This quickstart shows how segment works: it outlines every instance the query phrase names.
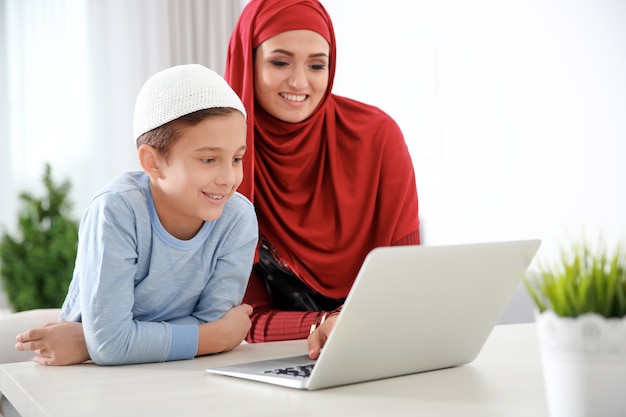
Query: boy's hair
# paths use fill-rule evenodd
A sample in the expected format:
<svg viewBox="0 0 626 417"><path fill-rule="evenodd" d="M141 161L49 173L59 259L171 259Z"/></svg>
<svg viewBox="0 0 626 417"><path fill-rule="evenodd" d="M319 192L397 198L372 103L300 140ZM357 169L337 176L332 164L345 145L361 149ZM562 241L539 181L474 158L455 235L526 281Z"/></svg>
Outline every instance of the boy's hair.
<svg viewBox="0 0 626 417"><path fill-rule="evenodd" d="M217 114L225 114L223 109L228 108L241 112L246 118L246 111L240 99L224 79L217 73L201 65L195 64L190 64L171 67L157 73L148 79L144 84L137 97L133 121L134 140L138 144L139 138L156 129L173 122L173 127L167 127L164 132L158 132L148 141L158 143L155 147L166 155L173 141L177 139L182 128L199 123L207 116L203 113L199 115L189 116L204 110L217 109Z"/></svg>
<svg viewBox="0 0 626 417"><path fill-rule="evenodd" d="M137 138L137 148L144 144L155 148L159 155L167 161L169 156L169 152L174 143L178 140L185 129L196 125L207 118L211 117L227 115L237 111L236 109L228 107L214 107L212 108L204 109L187 114L153 129L143 134Z"/></svg>

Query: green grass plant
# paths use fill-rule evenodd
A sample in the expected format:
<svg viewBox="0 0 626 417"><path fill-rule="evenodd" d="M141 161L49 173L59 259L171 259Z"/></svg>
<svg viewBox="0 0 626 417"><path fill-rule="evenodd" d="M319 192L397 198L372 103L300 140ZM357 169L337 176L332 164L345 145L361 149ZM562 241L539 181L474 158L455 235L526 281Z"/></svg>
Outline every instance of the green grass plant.
<svg viewBox="0 0 626 417"><path fill-rule="evenodd" d="M539 272L531 273L523 280L524 284L540 313L549 310L562 317L575 317L588 313L594 313L607 318L621 318L626 316L626 253L621 246L611 253L603 247L595 251L591 250L588 245L581 244L575 246L569 251L562 251L559 259L550 267L540 268Z"/></svg>

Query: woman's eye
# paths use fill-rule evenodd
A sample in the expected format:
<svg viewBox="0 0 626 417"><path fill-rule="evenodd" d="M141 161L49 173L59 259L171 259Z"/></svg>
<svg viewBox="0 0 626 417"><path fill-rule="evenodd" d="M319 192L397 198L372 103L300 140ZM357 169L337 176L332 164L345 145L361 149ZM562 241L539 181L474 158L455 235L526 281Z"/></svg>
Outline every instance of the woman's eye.
<svg viewBox="0 0 626 417"><path fill-rule="evenodd" d="M324 70L326 68L325 64L312 64L310 67L314 70Z"/></svg>
<svg viewBox="0 0 626 417"><path fill-rule="evenodd" d="M204 158L200 159L201 162L205 164L208 164L213 162L216 160L213 158Z"/></svg>
<svg viewBox="0 0 626 417"><path fill-rule="evenodd" d="M269 62L274 66L282 67L283 66L287 66L288 64L287 62L278 60L273 60Z"/></svg>
<svg viewBox="0 0 626 417"><path fill-rule="evenodd" d="M243 157L235 157L233 160L233 162L237 164L242 163L243 159Z"/></svg>

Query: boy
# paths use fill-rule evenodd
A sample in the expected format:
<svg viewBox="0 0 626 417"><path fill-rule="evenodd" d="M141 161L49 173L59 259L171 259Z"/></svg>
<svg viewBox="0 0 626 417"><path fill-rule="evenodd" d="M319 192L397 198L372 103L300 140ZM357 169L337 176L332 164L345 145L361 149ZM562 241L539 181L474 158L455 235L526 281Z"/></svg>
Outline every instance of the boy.
<svg viewBox="0 0 626 417"><path fill-rule="evenodd" d="M92 199L81 222L78 250L73 278L58 321L17 335L16 349L36 351L35 362L46 365L63 365L92 360L97 364L110 365L190 359L195 356L229 350L240 344L250 328L250 305L240 305L249 277L258 236L255 212L251 202L235 191L243 179L242 157L246 149L246 112L239 98L220 75L200 65L181 65L159 72L145 83L137 98L134 117L134 135L143 171L120 174Z"/></svg>

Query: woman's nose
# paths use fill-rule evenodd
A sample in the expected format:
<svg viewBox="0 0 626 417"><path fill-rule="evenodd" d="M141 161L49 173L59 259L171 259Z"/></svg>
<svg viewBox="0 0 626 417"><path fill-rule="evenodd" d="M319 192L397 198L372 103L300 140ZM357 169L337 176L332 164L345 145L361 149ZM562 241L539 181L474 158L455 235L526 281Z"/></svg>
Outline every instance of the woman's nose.
<svg viewBox="0 0 626 417"><path fill-rule="evenodd" d="M289 80L289 85L293 88L297 90L302 89L306 87L308 82L306 74L306 68L302 67L294 67L294 68L290 75Z"/></svg>

